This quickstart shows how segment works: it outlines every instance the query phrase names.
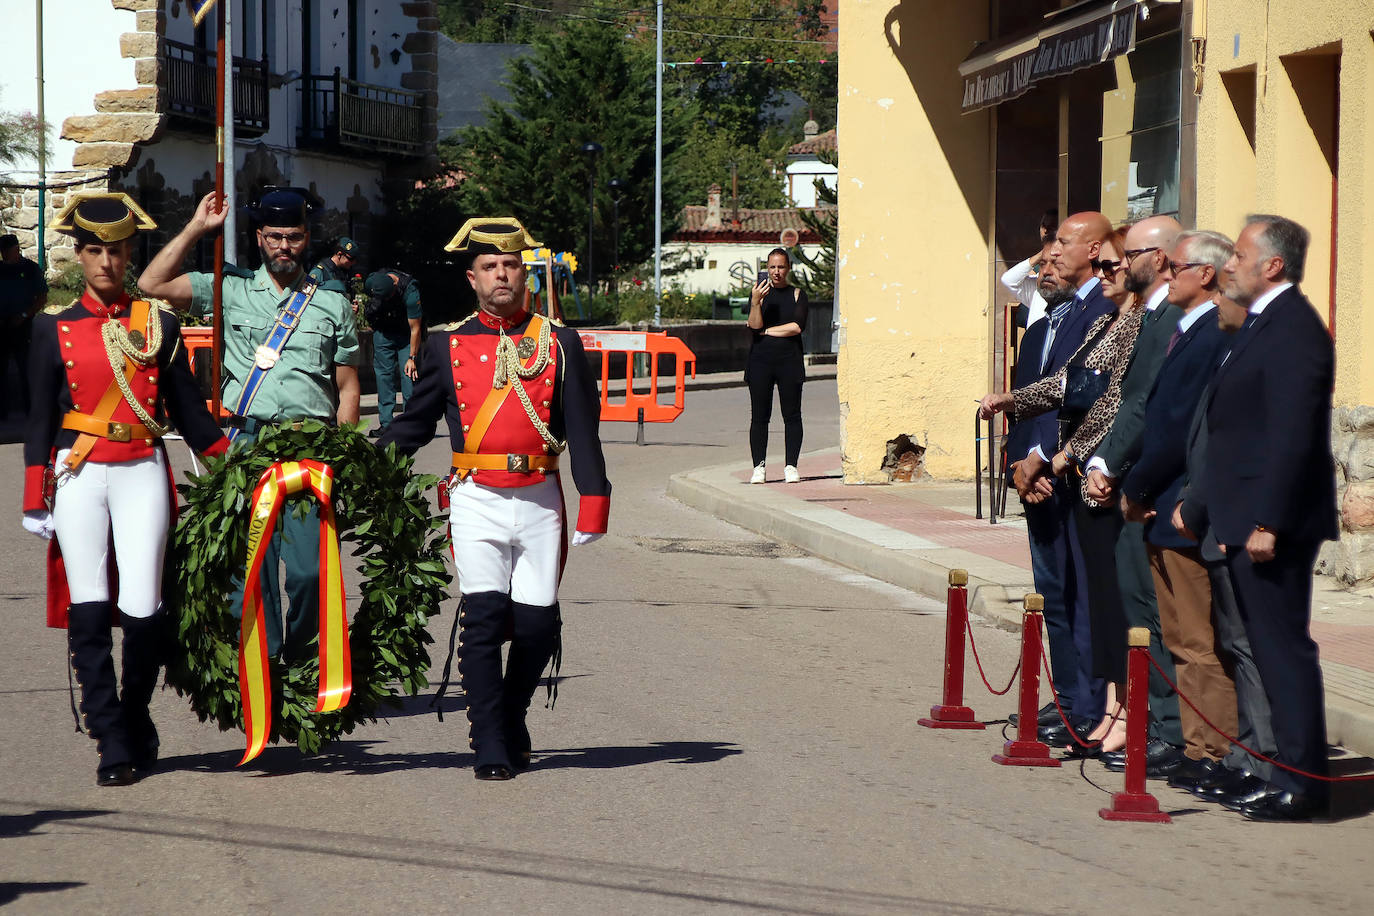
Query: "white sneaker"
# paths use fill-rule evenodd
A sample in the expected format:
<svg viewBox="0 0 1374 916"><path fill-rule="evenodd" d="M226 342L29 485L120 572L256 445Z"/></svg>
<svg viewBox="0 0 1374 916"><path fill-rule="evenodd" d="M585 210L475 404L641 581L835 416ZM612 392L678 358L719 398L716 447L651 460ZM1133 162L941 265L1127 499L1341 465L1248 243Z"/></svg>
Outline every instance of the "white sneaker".
<svg viewBox="0 0 1374 916"><path fill-rule="evenodd" d="M791 465L786 465L784 471L784 482L789 483L795 483L800 482L800 476L796 467Z"/></svg>
<svg viewBox="0 0 1374 916"><path fill-rule="evenodd" d="M751 484L761 484L765 483L765 465L762 462L753 469L750 481Z"/></svg>

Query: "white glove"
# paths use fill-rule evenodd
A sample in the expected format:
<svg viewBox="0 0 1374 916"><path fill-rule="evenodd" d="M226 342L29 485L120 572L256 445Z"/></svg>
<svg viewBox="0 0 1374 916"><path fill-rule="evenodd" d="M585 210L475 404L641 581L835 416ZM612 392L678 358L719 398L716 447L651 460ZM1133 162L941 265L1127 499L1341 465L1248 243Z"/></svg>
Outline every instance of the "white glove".
<svg viewBox="0 0 1374 916"><path fill-rule="evenodd" d="M581 546L595 542L604 536L604 533L588 533L580 531L575 531L571 543L572 547Z"/></svg>
<svg viewBox="0 0 1374 916"><path fill-rule="evenodd" d="M32 511L24 513L22 523L25 530L46 540L50 540L54 533L54 528L51 512L44 510Z"/></svg>

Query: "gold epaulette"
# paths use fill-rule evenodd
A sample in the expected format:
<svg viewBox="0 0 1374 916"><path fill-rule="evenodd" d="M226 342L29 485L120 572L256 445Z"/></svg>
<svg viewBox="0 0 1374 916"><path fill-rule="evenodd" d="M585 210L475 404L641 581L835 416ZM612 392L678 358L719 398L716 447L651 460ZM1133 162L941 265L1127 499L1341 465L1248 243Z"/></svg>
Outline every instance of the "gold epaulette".
<svg viewBox="0 0 1374 916"><path fill-rule="evenodd" d="M77 304L80 300L75 300L66 304L50 304L44 307L41 311L43 314L56 315Z"/></svg>
<svg viewBox="0 0 1374 916"><path fill-rule="evenodd" d="M546 316L546 320L547 320L552 324L557 327L566 327L563 321L557 318L550 316Z"/></svg>
<svg viewBox="0 0 1374 916"><path fill-rule="evenodd" d="M160 310L176 316L180 314L174 307L170 305L167 301L150 297L144 297L151 305Z"/></svg>

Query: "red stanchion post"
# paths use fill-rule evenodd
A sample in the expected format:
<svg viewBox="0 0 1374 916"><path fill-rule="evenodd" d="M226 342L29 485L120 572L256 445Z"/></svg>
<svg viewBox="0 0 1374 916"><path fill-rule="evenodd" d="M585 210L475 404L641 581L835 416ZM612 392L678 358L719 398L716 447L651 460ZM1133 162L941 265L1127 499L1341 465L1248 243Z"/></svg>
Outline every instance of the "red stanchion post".
<svg viewBox="0 0 1374 916"><path fill-rule="evenodd" d="M1148 708L1148 686L1150 633L1147 628L1137 627L1128 631L1128 674L1126 707L1127 725L1127 738L1124 777L1124 791L1112 794L1112 807L1099 809L1099 816L1104 820L1164 823L1171 823L1171 816L1159 810L1157 798L1145 791Z"/></svg>
<svg viewBox="0 0 1374 916"><path fill-rule="evenodd" d="M1030 593L1023 598L1023 623L1020 670L1019 715L1017 738L1005 742L1002 753L993 755L992 760L1000 765L1020 766L1061 767L1061 760L1052 756L1049 746L1038 739L1039 675L1041 664L1044 597L1037 593Z"/></svg>
<svg viewBox="0 0 1374 916"><path fill-rule="evenodd" d="M966 570L952 569L948 574L947 611L943 692L943 703L932 707L930 717L918 720L918 724L929 728L984 729L984 723L976 721L973 710L963 704L963 691L965 648L965 638L967 627L967 587L968 575Z"/></svg>

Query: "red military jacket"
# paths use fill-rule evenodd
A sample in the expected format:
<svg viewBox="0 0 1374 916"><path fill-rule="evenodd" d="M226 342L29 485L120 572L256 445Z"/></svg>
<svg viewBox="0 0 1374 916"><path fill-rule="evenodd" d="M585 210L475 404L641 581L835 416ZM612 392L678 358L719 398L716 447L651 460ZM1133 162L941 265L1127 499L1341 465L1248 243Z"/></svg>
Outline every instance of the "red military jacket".
<svg viewBox="0 0 1374 916"><path fill-rule="evenodd" d="M107 307L88 293L64 309L43 312L34 319L29 365L31 406L25 444L25 485L23 512L43 510L43 475L57 450L71 447L79 433L62 427L66 412L93 414L115 378L102 336L101 326L111 317L128 328L131 299L126 295ZM169 419L194 449L213 456L227 449L227 441L205 407L205 400L191 372L175 315L154 306L149 313L149 322L160 321L162 338L155 363L139 369L129 381L130 390L150 415L162 422ZM119 442L99 437L86 460L104 463L134 460L151 454L158 440L148 437ZM141 421L121 395L110 418L114 422L137 424ZM130 328L148 337L150 328ZM123 355L116 362L123 368Z"/></svg>
<svg viewBox="0 0 1374 916"><path fill-rule="evenodd" d="M410 454L432 439L440 416L447 418L453 452L462 452L476 416L491 393L501 330L518 346L529 327L532 316L524 311L503 320L482 311L425 341L420 378L403 414L396 417L378 444L395 441L401 450ZM606 477L604 457L599 437L600 397L578 334L556 324L552 328L549 364L537 377L516 380L526 391L534 411L555 437L567 442L573 480L581 496L576 530L588 533L605 533L607 526L611 485ZM514 389L505 398L480 443L479 454L550 455L550 450L532 423ZM489 487L516 488L539 482L545 474L479 469L471 472L477 482Z"/></svg>

